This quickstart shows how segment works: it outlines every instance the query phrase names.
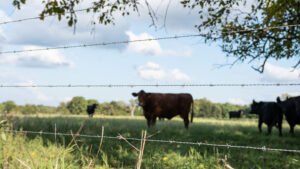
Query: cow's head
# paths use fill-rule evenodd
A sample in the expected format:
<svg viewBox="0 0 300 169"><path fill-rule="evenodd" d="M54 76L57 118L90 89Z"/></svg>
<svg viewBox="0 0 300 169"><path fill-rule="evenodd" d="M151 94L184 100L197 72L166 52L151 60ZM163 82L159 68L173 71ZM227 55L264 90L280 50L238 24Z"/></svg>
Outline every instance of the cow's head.
<svg viewBox="0 0 300 169"><path fill-rule="evenodd" d="M242 115L244 112L241 110L237 111Z"/></svg>
<svg viewBox="0 0 300 169"><path fill-rule="evenodd" d="M288 99L289 101L288 97L286 101L281 101L280 97L277 97L276 102L277 100L277 103L281 109L284 114L287 112L288 112L288 108L292 106L289 105L290 101L289 103Z"/></svg>
<svg viewBox="0 0 300 169"><path fill-rule="evenodd" d="M251 105L251 111L248 113L253 114L259 114L259 110L261 106L263 103L261 102L256 102L254 99Z"/></svg>
<svg viewBox="0 0 300 169"><path fill-rule="evenodd" d="M144 106L146 105L146 99L147 93L143 90L139 91L141 92L136 93L132 93L132 94L134 97L138 97L139 105L143 107Z"/></svg>

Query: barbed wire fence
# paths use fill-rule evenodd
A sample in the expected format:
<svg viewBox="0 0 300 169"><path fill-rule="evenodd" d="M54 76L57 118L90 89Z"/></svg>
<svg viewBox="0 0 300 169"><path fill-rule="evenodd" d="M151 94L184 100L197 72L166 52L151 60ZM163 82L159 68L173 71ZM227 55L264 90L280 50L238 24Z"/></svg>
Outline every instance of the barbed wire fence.
<svg viewBox="0 0 300 169"><path fill-rule="evenodd" d="M267 87L274 86L272 87L293 86L300 86L300 83L206 83L208 84L205 83L201 84L48 84L44 85L34 84L26 84L22 85L14 84L0 84L0 88L125 88L144 87L256 87L260 86L263 87Z"/></svg>
<svg viewBox="0 0 300 169"><path fill-rule="evenodd" d="M223 144L208 143L202 142L190 142L174 140L169 140L149 139L147 137L146 142L169 143L170 144L181 144L195 146L200 146L219 147L223 148L248 149L256 150L269 151L285 152L294 153L300 153L300 150L296 149L288 149L272 148L264 146L260 147L248 146L237 145ZM8 130L4 130L5 132L14 133L31 134L44 135L67 136L72 137L75 135L72 135L74 134L54 132L56 133L51 132L37 131L28 131ZM122 140L124 137L126 140L137 141L141 141L144 139L128 137L112 136L91 135L83 134L76 134L76 137L94 138L113 139Z"/></svg>

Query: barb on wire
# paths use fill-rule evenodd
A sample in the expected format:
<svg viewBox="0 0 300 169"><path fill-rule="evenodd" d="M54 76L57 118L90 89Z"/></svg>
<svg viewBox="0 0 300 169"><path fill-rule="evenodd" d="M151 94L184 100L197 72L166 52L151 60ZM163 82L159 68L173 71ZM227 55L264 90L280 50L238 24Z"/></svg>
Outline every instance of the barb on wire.
<svg viewBox="0 0 300 169"><path fill-rule="evenodd" d="M60 85L56 84L44 85L22 85L0 84L0 88L123 88L144 87L247 87L266 86L264 87L271 86L277 87L284 86L300 86L300 83L214 83L216 84L208 83L201 83L197 84L92 84L94 85L88 84L81 84L73 85L69 84L65 85L61 84Z"/></svg>
<svg viewBox="0 0 300 169"><path fill-rule="evenodd" d="M285 152L296 153L300 153L300 150L288 149L272 148L268 148L264 146L261 147L247 146L234 145L224 144L206 143L202 142L190 142L171 140L166 140L150 139L146 139L145 138L146 142L155 142L162 143L179 144L189 145L200 146L204 146L217 147L226 148L245 149L259 150L266 151L270 151ZM27 131L10 130L5 130L3 131L13 133L32 134L36 134L51 135L55 135L55 133L50 132ZM122 139L118 136L104 136L94 135L78 134L77 137L96 138L100 138L115 139L119 140ZM136 138L125 138L127 140L138 141L142 141L145 139ZM72 137L72 134L66 133L56 133L58 135L64 136L68 136Z"/></svg>
<svg viewBox="0 0 300 169"><path fill-rule="evenodd" d="M205 33L199 33L201 34L197 34L181 35L169 36L154 38L141 39L133 40L116 41L112 42L104 42L89 44L82 44L76 45L62 46L52 47L40 48L32 49L16 50L4 51L0 51L0 54L7 54L14 53L12 54L27 52L43 51L48 50L62 49L77 48L87 47L98 46L115 45L120 44L124 44L141 42L150 41L162 40L177 39L182 38L199 37L208 35ZM296 24L294 25L282 25L278 26L270 27L255 29L249 29L236 31L232 31L226 32L218 31L214 33L210 34L223 34L242 33L247 33L255 31L259 31L263 30L267 31L272 29L276 29L284 27L296 27L300 26L300 24Z"/></svg>

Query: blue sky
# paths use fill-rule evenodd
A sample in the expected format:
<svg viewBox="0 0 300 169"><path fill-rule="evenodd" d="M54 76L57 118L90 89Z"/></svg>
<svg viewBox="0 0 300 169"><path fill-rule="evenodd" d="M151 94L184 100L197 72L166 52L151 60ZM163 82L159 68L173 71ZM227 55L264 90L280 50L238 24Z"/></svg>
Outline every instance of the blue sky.
<svg viewBox="0 0 300 169"><path fill-rule="evenodd" d="M250 66L259 66L258 62L250 63L239 63L231 67L216 68L218 64L232 63L233 59L227 57L221 50L218 43L206 44L199 38L185 38L179 39L97 47L78 48L63 50L57 50L0 55L0 84L158 84L184 84L209 83L300 83L300 69L291 72L291 67L296 63L295 59L278 61L270 60L267 64L263 75L255 71ZM196 12L182 9L180 5L174 2L170 4L166 22L166 27L162 28L167 1L164 1L158 9L158 1L152 1L152 9L157 9L158 19L158 29L150 28L151 20L147 14L146 7L142 7L139 15L135 14L125 18L116 16L116 25L105 26L96 25L94 32L90 22L97 17L90 14L78 13L79 20L75 35L72 28L67 26L66 21L58 22L55 17L49 17L42 21L36 20L0 25L0 50L3 51L68 45L141 39L168 36L197 33L193 26L199 21ZM228 102L238 104L248 104L253 100L274 101L276 97L284 93L295 95L300 95L299 86L294 87L174 87L94 88L0 88L0 102L12 100L19 104L33 103L57 106L60 102L69 100L75 96L82 96L88 99L96 99L102 102L116 100L127 101L132 98L131 93L143 89L147 92L166 92L177 93L188 92L192 94L195 99L206 98L215 102ZM41 8L40 0L33 0L20 11L13 8L9 2L0 2L0 22L5 21L37 16ZM90 6L86 3L79 7L81 8Z"/></svg>

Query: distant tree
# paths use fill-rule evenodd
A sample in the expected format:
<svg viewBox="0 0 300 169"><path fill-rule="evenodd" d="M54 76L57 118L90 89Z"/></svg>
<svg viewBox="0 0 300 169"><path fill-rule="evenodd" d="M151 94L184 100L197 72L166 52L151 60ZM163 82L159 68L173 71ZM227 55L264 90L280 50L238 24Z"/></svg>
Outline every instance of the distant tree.
<svg viewBox="0 0 300 169"><path fill-rule="evenodd" d="M135 109L134 114L136 116L143 116L143 109L139 106Z"/></svg>
<svg viewBox="0 0 300 169"><path fill-rule="evenodd" d="M68 102L67 107L71 114L84 114L86 113L87 105L87 101L83 98L85 97L75 96L77 97L73 97L71 101Z"/></svg>
<svg viewBox="0 0 300 169"><path fill-rule="evenodd" d="M60 114L70 114L70 112L68 108L67 109L67 104L65 102L61 102L57 108L56 107L56 112Z"/></svg>
<svg viewBox="0 0 300 169"><path fill-rule="evenodd" d="M133 118L136 106L136 101L138 100L134 99L131 99L129 102L130 114Z"/></svg>
<svg viewBox="0 0 300 169"><path fill-rule="evenodd" d="M300 0L253 0L249 1L245 0L179 0L183 8L187 8L191 10L195 10L199 15L199 19L195 26L201 34L205 31L204 42L207 43L218 41L222 42L220 46L223 51L229 56L235 57L237 59L231 64L235 64L237 61L244 62L260 61L260 65L252 68L263 73L266 62L270 59L280 60L283 59L295 59L294 68L300 64L299 53L300 55L300 27L283 27L270 30L264 28L269 27L284 25L284 24L293 25L300 23ZM127 16L133 13L139 13L139 8L148 9L148 13L151 19L151 25L155 26L159 15L153 9L148 1L136 0L91 0L91 8L86 10L86 12L93 12L98 18L98 22L105 25L114 23L116 16ZM76 15L76 8L81 5L83 1L77 0L44 0L40 2L45 6L40 13L40 19L44 19L46 15L56 15L59 20L67 21L68 26L74 26L74 31L78 19ZM26 0L13 0L13 5L19 9L21 9L22 4L26 4ZM165 12L165 15L160 18L166 20L166 16L168 12L168 5ZM256 29L256 31L247 31L251 29ZM92 23L97 24L94 20Z"/></svg>
<svg viewBox="0 0 300 169"><path fill-rule="evenodd" d="M287 93L285 93L281 95L281 99L285 100L293 96Z"/></svg>
<svg viewBox="0 0 300 169"><path fill-rule="evenodd" d="M116 112L117 113L121 115L127 115L131 112L130 111L129 105L128 105L122 101L116 101L118 102L113 101L110 103L113 107L113 108Z"/></svg>
<svg viewBox="0 0 300 169"><path fill-rule="evenodd" d="M36 105L31 104L27 104L21 109L21 113L24 114L37 114L38 113L38 109Z"/></svg>
<svg viewBox="0 0 300 169"><path fill-rule="evenodd" d="M223 118L227 118L229 117L228 112L231 111L236 111L241 110L245 113L249 111L248 108L250 108L246 105L236 105L228 103L220 104L222 103L214 103L204 98L205 99L198 99L194 100L194 112L196 117L204 117Z"/></svg>
<svg viewBox="0 0 300 169"><path fill-rule="evenodd" d="M108 103L104 102L106 103L101 103L99 106L99 110L101 114L106 115L113 115L113 107L109 104L111 103Z"/></svg>
<svg viewBox="0 0 300 169"><path fill-rule="evenodd" d="M55 114L56 112L56 110L57 108L53 106L39 105L35 106L37 107L37 111L38 113L51 114Z"/></svg>
<svg viewBox="0 0 300 169"><path fill-rule="evenodd" d="M130 109L128 105L121 101L113 101L109 103L101 103L99 106L99 111L102 113L100 114L109 115L129 115L130 111Z"/></svg>
<svg viewBox="0 0 300 169"><path fill-rule="evenodd" d="M12 101L7 101L3 103L4 105L4 111L8 114L13 111L17 109L17 105Z"/></svg>
<svg viewBox="0 0 300 169"><path fill-rule="evenodd" d="M223 118L229 118L229 112L232 111L237 111L242 110L244 115L246 113L247 115L248 109L247 111L248 106L246 105L238 105L227 103L223 104L220 104L220 105L222 108L222 114Z"/></svg>
<svg viewBox="0 0 300 169"><path fill-rule="evenodd" d="M95 104L99 104L98 100L93 99L89 99L88 101L87 99L87 104L90 105Z"/></svg>

